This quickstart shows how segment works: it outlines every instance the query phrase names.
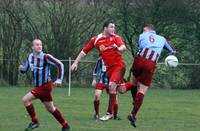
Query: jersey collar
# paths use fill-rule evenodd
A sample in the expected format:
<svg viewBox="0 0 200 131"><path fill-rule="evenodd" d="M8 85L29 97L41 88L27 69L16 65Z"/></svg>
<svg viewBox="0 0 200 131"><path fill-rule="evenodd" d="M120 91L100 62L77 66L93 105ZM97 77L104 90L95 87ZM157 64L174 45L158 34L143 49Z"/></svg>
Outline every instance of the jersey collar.
<svg viewBox="0 0 200 131"><path fill-rule="evenodd" d="M42 57L44 53L43 52L42 50L39 55L38 54L37 58L41 58L41 55ZM34 57L36 57L35 53L33 52Z"/></svg>
<svg viewBox="0 0 200 131"><path fill-rule="evenodd" d="M150 33L156 34L156 31L150 31Z"/></svg>

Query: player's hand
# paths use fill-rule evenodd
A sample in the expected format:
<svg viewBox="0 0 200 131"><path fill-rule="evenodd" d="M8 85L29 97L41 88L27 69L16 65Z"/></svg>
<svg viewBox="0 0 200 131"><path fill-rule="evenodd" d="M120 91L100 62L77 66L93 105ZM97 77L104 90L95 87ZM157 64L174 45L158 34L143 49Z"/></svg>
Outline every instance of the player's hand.
<svg viewBox="0 0 200 131"><path fill-rule="evenodd" d="M116 50L118 50L118 46L115 44L113 44L112 47Z"/></svg>
<svg viewBox="0 0 200 131"><path fill-rule="evenodd" d="M94 79L93 78L92 85L94 87L96 87L97 83L98 82Z"/></svg>
<svg viewBox="0 0 200 131"><path fill-rule="evenodd" d="M19 67L18 67L20 71L24 69L24 66L23 65L19 65Z"/></svg>
<svg viewBox="0 0 200 131"><path fill-rule="evenodd" d="M56 86L56 87L60 87L62 85L62 81L59 79L58 79L52 84Z"/></svg>
<svg viewBox="0 0 200 131"><path fill-rule="evenodd" d="M78 64L77 63L73 63L71 67L71 68L72 71L76 71L78 67Z"/></svg>

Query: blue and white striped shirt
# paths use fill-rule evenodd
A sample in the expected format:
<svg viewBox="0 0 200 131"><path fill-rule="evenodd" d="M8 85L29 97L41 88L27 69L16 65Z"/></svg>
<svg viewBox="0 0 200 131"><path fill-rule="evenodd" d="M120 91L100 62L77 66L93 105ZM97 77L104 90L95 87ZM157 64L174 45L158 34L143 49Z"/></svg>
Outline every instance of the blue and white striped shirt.
<svg viewBox="0 0 200 131"><path fill-rule="evenodd" d="M23 65L24 67L24 69L20 72L25 73L30 69L32 71L33 81L35 87L41 86L45 84L50 81L51 81L50 66L51 65L52 65L57 68L57 80L63 81L64 71L64 66L62 62L52 56L52 55L41 52L38 56L35 56L34 53L29 54L27 59L26 60Z"/></svg>
<svg viewBox="0 0 200 131"><path fill-rule="evenodd" d="M144 33L140 34L139 39L139 51L137 53L138 56L145 57L147 59L149 59L157 63L158 60L163 49L166 49L169 53L170 54L175 54L176 52L175 50L170 44L163 36L157 35L155 31L150 31L152 32L142 32Z"/></svg>

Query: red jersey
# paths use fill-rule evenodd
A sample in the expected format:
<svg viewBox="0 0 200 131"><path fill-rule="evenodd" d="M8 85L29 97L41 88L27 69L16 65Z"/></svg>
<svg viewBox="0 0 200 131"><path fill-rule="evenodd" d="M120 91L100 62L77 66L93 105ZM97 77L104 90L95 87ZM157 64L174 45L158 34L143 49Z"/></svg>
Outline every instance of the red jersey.
<svg viewBox="0 0 200 131"><path fill-rule="evenodd" d="M123 62L121 52L120 52L113 48L113 46L114 44L118 46L119 48L121 45L125 45L121 37L117 35L116 34L111 36L107 36L103 34L99 34L98 36L94 36L87 44L82 50L86 55L92 48L96 47L98 50L100 55L104 61L106 66L110 66Z"/></svg>

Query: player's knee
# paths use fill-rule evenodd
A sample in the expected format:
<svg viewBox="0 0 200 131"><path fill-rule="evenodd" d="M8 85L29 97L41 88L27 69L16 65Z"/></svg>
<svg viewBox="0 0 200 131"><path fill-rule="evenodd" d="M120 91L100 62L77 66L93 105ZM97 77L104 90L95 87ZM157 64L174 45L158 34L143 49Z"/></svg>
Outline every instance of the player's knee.
<svg viewBox="0 0 200 131"><path fill-rule="evenodd" d="M119 93L122 94L126 93L126 89L125 86L120 86L118 89Z"/></svg>
<svg viewBox="0 0 200 131"><path fill-rule="evenodd" d="M101 95L97 94L95 96L95 101L96 101L100 100L100 96Z"/></svg>
<svg viewBox="0 0 200 131"><path fill-rule="evenodd" d="M117 84L115 82L111 82L109 85L109 93L112 94L116 94L117 92L116 93Z"/></svg>
<svg viewBox="0 0 200 131"><path fill-rule="evenodd" d="M138 92L139 92L145 95L149 87L144 85L140 83L139 85Z"/></svg>
<svg viewBox="0 0 200 131"><path fill-rule="evenodd" d="M22 99L21 99L23 103L25 102L25 98L23 96Z"/></svg>
<svg viewBox="0 0 200 131"><path fill-rule="evenodd" d="M109 89L109 94L117 94L117 91L112 89Z"/></svg>
<svg viewBox="0 0 200 131"><path fill-rule="evenodd" d="M27 98L28 97L23 96L25 97L22 97L22 102L25 104L23 105L27 105L29 102Z"/></svg>
<svg viewBox="0 0 200 131"><path fill-rule="evenodd" d="M125 94L126 92L127 91L119 90L118 90L120 94Z"/></svg>
<svg viewBox="0 0 200 131"><path fill-rule="evenodd" d="M109 90L109 94L117 94L117 91L115 90Z"/></svg>
<svg viewBox="0 0 200 131"><path fill-rule="evenodd" d="M95 90L95 100L99 100L102 93L102 90Z"/></svg>
<svg viewBox="0 0 200 131"><path fill-rule="evenodd" d="M49 106L45 108L47 109L47 111L51 113L52 113L57 109L53 106Z"/></svg>

